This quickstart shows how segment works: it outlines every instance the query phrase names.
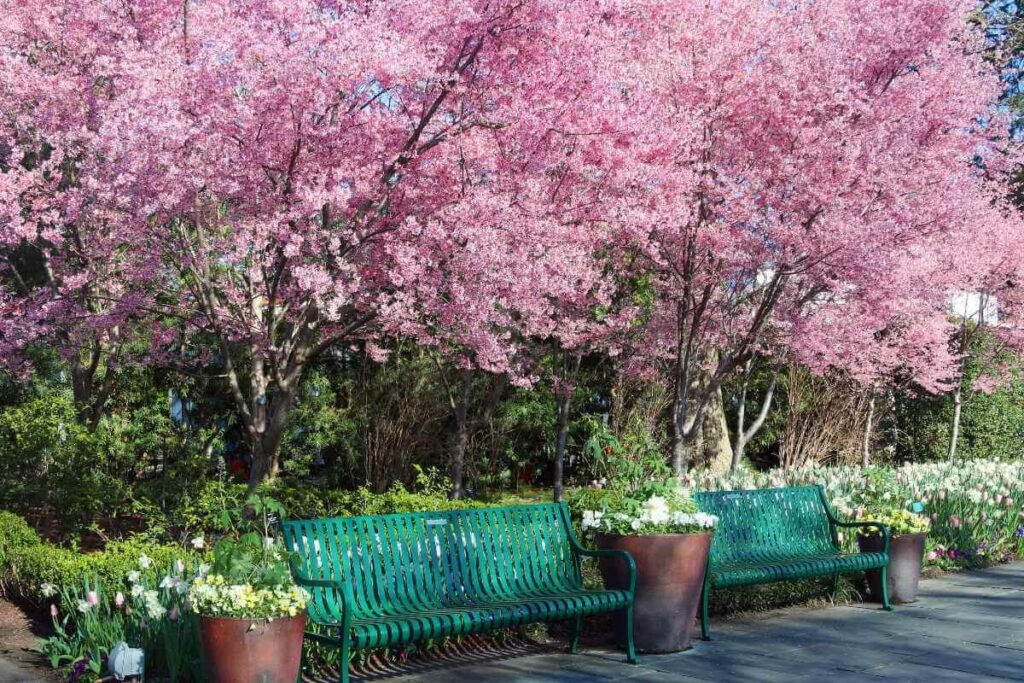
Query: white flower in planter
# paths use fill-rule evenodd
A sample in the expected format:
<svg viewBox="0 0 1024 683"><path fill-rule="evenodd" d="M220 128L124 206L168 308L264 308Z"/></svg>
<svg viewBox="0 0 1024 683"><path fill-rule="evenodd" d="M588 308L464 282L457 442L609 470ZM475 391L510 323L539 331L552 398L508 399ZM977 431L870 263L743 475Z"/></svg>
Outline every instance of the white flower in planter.
<svg viewBox="0 0 1024 683"><path fill-rule="evenodd" d="M583 530L587 530L600 527L603 515L601 511L586 510L583 513L581 524Z"/></svg>
<svg viewBox="0 0 1024 683"><path fill-rule="evenodd" d="M43 597L48 598L53 597L57 592L57 587L50 583L43 583L40 587L40 591Z"/></svg>
<svg viewBox="0 0 1024 683"><path fill-rule="evenodd" d="M192 539L191 539L190 543L194 549L201 550L205 547L205 540L203 536L198 536Z"/></svg>
<svg viewBox="0 0 1024 683"><path fill-rule="evenodd" d="M666 524L670 521L671 516L668 504L665 498L657 495L652 495L644 504L641 519L645 522L657 525ZM639 527L633 526L634 530Z"/></svg>
<svg viewBox="0 0 1024 683"><path fill-rule="evenodd" d="M142 569L146 569L150 568L152 564L152 560L147 556L145 554L141 554L138 559L138 563Z"/></svg>

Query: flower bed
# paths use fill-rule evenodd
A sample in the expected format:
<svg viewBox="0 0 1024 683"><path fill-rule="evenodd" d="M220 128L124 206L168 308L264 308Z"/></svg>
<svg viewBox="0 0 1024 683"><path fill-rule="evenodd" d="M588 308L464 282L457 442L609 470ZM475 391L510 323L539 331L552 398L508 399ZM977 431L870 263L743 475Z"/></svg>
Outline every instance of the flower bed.
<svg viewBox="0 0 1024 683"><path fill-rule="evenodd" d="M931 522L927 558L930 563L944 567L972 566L1024 556L1024 463L1008 463L997 460L977 460L961 463L910 464L895 468L874 467L865 469L852 466L827 467L815 466L763 472L741 471L730 475L690 474L685 483L696 490L729 490L822 484L837 515L855 518L873 509L909 508L918 502Z"/></svg>

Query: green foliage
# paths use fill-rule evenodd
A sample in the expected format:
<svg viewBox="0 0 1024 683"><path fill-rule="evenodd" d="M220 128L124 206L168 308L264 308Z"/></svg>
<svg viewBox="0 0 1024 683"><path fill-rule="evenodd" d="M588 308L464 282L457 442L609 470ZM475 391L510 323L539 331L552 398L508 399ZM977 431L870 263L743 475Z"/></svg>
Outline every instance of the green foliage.
<svg viewBox="0 0 1024 683"><path fill-rule="evenodd" d="M1024 379L1021 374L1021 360L1006 353L990 335L978 334L973 337L962 380L962 412L956 458L967 460L999 458L1005 460L1021 460L1020 444L1024 441ZM894 445L899 460L918 462L944 460L947 455L954 409L952 393L935 396L907 394L897 396L894 424L890 430L898 435ZM1003 381L993 383L993 376L1003 376Z"/></svg>
<svg viewBox="0 0 1024 683"><path fill-rule="evenodd" d="M132 540L109 543L102 552L84 553L74 548L68 548L47 543L38 543L10 548L6 554L6 561L1 567L7 589L29 600L37 601L41 598L40 587L44 584L59 586L78 586L85 577L93 577L98 584L118 590L126 588L128 573L139 570L138 559L142 554L153 560L152 568L143 572L156 579L157 567L169 567L174 560L186 558L186 553L179 547Z"/></svg>
<svg viewBox="0 0 1024 683"><path fill-rule="evenodd" d="M246 499L244 508L223 511L222 523L231 532L215 544L213 551L211 572L221 577L230 585L247 585L257 588L288 585L292 583L286 555L273 535L276 521L284 516L284 507L277 501L265 495L253 494Z"/></svg>
<svg viewBox="0 0 1024 683"><path fill-rule="evenodd" d="M666 492L664 483L672 476L665 455L657 441L649 433L633 430L621 438L612 433L604 424L593 418L587 418L592 425L591 435L585 445L589 469L598 481L614 488L629 491L646 490L649 496L659 492L650 490L651 482L660 482L661 494Z"/></svg>
<svg viewBox="0 0 1024 683"><path fill-rule="evenodd" d="M9 565L12 556L16 556L26 549L40 545L42 541L37 533L30 527L26 521L16 514L0 510L0 587L3 583L3 569Z"/></svg>
<svg viewBox="0 0 1024 683"><path fill-rule="evenodd" d="M352 410L344 404L339 389L344 389L324 369L316 368L304 376L295 406L289 417L288 428L282 441L282 452L288 455L283 465L287 473L294 476L309 476L317 460L330 461L337 470L339 465L343 463L346 469L354 469L355 462L358 458L356 450L359 425Z"/></svg>

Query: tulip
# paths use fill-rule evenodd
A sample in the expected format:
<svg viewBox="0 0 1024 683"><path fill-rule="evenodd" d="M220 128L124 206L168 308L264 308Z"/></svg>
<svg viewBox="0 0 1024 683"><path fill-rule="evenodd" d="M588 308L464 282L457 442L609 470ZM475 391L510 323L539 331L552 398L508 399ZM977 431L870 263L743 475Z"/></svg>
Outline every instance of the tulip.
<svg viewBox="0 0 1024 683"><path fill-rule="evenodd" d="M114 603L119 608L123 606L125 602L125 598L122 592L118 591L115 596Z"/></svg>
<svg viewBox="0 0 1024 683"><path fill-rule="evenodd" d="M929 552L928 553L926 557L927 561L932 562L936 561L938 557L937 553L934 550Z"/></svg>
<svg viewBox="0 0 1024 683"><path fill-rule="evenodd" d="M57 607L56 604L51 604L50 607L50 612L51 616L55 618L57 617L59 612Z"/></svg>
<svg viewBox="0 0 1024 683"><path fill-rule="evenodd" d="M179 611L177 606L173 606L169 613L168 617L170 621L177 621L180 615Z"/></svg>
<svg viewBox="0 0 1024 683"><path fill-rule="evenodd" d="M99 602L98 594L94 591L90 591L87 593L86 602L91 606L98 606Z"/></svg>
<svg viewBox="0 0 1024 683"><path fill-rule="evenodd" d="M955 515L951 515L948 521L951 527L956 528L961 528L961 521L959 517Z"/></svg>

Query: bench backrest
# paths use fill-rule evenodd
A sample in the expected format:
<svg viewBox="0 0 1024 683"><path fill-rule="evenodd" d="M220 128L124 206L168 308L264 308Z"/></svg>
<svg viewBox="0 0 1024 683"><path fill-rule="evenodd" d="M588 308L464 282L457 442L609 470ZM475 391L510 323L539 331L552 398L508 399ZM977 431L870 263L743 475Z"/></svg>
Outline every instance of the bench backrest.
<svg viewBox="0 0 1024 683"><path fill-rule="evenodd" d="M693 496L702 511L717 515L720 521L713 540L711 552L711 564L748 563L835 553L837 549L828 519L823 492L818 486L765 489L741 491L699 492Z"/></svg>
<svg viewBox="0 0 1024 683"><path fill-rule="evenodd" d="M553 588L577 588L582 586L577 559L572 551L568 513L563 503L480 509L286 521L281 525L286 547L297 555L297 567L310 579L345 581L352 588L352 616L390 614L456 606L467 606L526 595ZM313 589L313 603L335 600L330 589Z"/></svg>

